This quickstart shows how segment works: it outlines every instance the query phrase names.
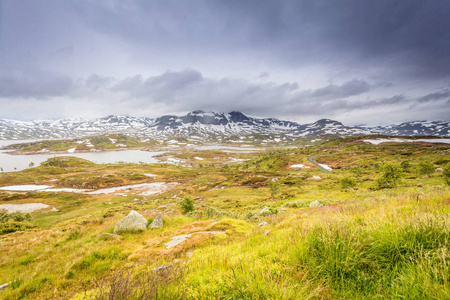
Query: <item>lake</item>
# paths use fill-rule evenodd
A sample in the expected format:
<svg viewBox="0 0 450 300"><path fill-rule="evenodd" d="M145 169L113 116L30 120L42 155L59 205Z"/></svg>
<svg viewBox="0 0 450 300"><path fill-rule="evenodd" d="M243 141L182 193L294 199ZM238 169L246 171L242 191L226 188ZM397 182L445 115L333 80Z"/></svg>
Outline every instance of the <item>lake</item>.
<svg viewBox="0 0 450 300"><path fill-rule="evenodd" d="M62 156L71 156L85 159L99 164L116 163L120 162L129 163L134 163L138 164L142 162L148 164L159 162L154 156L164 153L165 152L151 152L136 150L109 151L105 152L72 153L68 154L48 154L18 155L10 155L4 150L0 150L0 168L2 168L4 172L19 171L28 168L31 162L36 166L50 158ZM31 142L30 140L26 141L20 140L2 140L0 143L0 147L18 143Z"/></svg>

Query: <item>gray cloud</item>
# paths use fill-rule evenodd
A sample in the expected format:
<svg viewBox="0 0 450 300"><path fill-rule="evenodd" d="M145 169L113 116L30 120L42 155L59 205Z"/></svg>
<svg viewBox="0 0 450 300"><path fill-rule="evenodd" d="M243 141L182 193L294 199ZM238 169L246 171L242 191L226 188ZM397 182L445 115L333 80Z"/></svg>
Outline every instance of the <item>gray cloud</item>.
<svg viewBox="0 0 450 300"><path fill-rule="evenodd" d="M449 89L438 89L447 85L450 74L450 19L447 15L450 5L447 0L346 0L342 1L274 0L200 0L193 2L170 0L91 1L87 0L52 1L26 1L0 0L0 103L3 108L0 117L16 116L27 119L34 111L32 101L41 100L52 105L41 109L43 115L55 116L69 112L84 115L88 103L96 107L89 113L98 115L126 113L139 115L183 112L194 109L239 110L253 115L280 117L368 117L362 111L381 113L380 120L389 117L392 112L405 119L427 112L430 119L444 116L447 111L445 104L450 95ZM18 102L30 106L28 115L21 116L16 110Z"/></svg>
<svg viewBox="0 0 450 300"><path fill-rule="evenodd" d="M301 1L293 0L279 1L265 0L197 1L195 6L188 2L135 0L130 2L95 2L78 1L71 4L89 21L91 27L105 34L112 35L141 46L150 51L161 50L171 55L183 51L192 51L191 56L244 52L256 54L258 58L292 67L317 64L333 66L347 71L354 70L365 72L384 70L388 74L437 78L450 75L450 30L450 19L447 14L450 3L444 0L429 1L417 0L386 0L372 1L364 0L328 1Z"/></svg>
<svg viewBox="0 0 450 300"><path fill-rule="evenodd" d="M439 92L434 92L418 98L417 99L418 102L423 103L439 100L444 99L449 99L450 101L450 90L445 90L447 91Z"/></svg>
<svg viewBox="0 0 450 300"><path fill-rule="evenodd" d="M278 117L301 121L304 117L312 122L314 118L331 117L341 118L350 116L360 122L365 122L367 117L374 118L374 111L382 113L399 111L403 106L404 111L419 111L423 113L430 111L441 116L448 104L444 102L450 94L447 90L429 93L423 96L413 97L401 94L385 97L375 97L371 96L379 87L361 79L355 79L337 84L330 84L314 89L304 89L297 82L276 83L265 80L257 82L227 77L219 79L205 76L196 70L187 69L180 71L169 71L156 76L145 77L141 75L132 76L121 79L100 76L95 74L83 79L71 80L53 73L37 72L40 76L26 77L28 73L14 74L7 77L4 73L0 78L0 87L15 82L9 90L2 90L0 102L5 109L0 117L6 117L4 113L13 110L18 112L17 105L30 108L20 112L24 115L61 114L72 117L79 116L100 117L107 114L124 114L155 117L165 113L182 113L197 109L201 109L226 112L236 110L255 116ZM44 99L33 109L37 99Z"/></svg>
<svg viewBox="0 0 450 300"><path fill-rule="evenodd" d="M9 98L26 98L43 99L51 97L65 95L71 92L74 86L74 83L70 77L50 71L43 71L32 69L22 71L6 71L0 73L0 97Z"/></svg>

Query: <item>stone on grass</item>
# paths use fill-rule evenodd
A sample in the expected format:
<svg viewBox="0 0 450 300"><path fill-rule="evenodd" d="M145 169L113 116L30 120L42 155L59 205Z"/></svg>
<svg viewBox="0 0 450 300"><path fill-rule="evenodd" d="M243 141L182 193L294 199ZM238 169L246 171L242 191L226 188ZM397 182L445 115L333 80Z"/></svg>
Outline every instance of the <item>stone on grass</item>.
<svg viewBox="0 0 450 300"><path fill-rule="evenodd" d="M318 200L314 200L316 201L311 202L309 206L310 207L323 207L323 206Z"/></svg>
<svg viewBox="0 0 450 300"><path fill-rule="evenodd" d="M270 214L270 211L268 207L267 206L263 208L262 208L258 214L259 215L263 215Z"/></svg>
<svg viewBox="0 0 450 300"><path fill-rule="evenodd" d="M150 225L150 228L162 228L163 226L163 221L161 213L158 213L157 217L156 217Z"/></svg>
<svg viewBox="0 0 450 300"><path fill-rule="evenodd" d="M173 267L173 265L171 264L167 265L163 265L155 267L153 269L154 272L162 271Z"/></svg>
<svg viewBox="0 0 450 300"><path fill-rule="evenodd" d="M131 210L129 214L115 225L114 232L114 233L126 231L132 231L130 232L141 231L145 231L145 230L147 226L147 221L142 215L137 212L133 210Z"/></svg>
<svg viewBox="0 0 450 300"><path fill-rule="evenodd" d="M0 290L6 289L11 282L3 284L0 285Z"/></svg>
<svg viewBox="0 0 450 300"><path fill-rule="evenodd" d="M259 223L259 226L262 227L266 226L270 226L270 224L269 223L264 221L264 222Z"/></svg>

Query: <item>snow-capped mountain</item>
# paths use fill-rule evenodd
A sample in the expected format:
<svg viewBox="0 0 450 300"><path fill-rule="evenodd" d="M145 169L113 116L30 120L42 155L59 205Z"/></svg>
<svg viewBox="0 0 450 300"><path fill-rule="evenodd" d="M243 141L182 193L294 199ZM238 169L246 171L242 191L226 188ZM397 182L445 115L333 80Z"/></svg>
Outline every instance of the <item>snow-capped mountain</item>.
<svg viewBox="0 0 450 300"><path fill-rule="evenodd" d="M308 136L331 135L356 135L371 134L370 129L365 129L361 128L344 126L341 122L336 121L328 119L322 119L310 124L301 125L297 131L298 136Z"/></svg>
<svg viewBox="0 0 450 300"><path fill-rule="evenodd" d="M208 112L197 110L183 116L167 115L154 119L142 117L118 116L109 116L93 120L73 119L67 119L32 121L23 121L0 119L0 139L52 139L71 138L112 133L121 133L144 137L163 138L177 136L188 137L192 136L201 137L208 137L255 134L287 134L292 137L306 137L324 135L359 135L376 133L390 135L421 135L450 136L450 123L441 121L422 121L410 122L382 127L354 127L346 126L336 120L322 119L310 124L300 124L293 122L280 120L273 118L255 118L247 116L240 112L235 111L227 113Z"/></svg>
<svg viewBox="0 0 450 300"><path fill-rule="evenodd" d="M410 136L450 136L450 122L442 121L414 121L412 122L405 122L398 125L381 126L370 128L371 131L387 135Z"/></svg>
<svg viewBox="0 0 450 300"><path fill-rule="evenodd" d="M262 119L249 117L239 112L235 111L228 113L205 112L200 110L197 110L180 117L171 115L159 117L155 119L154 126L158 130L167 134L178 136L188 136L193 135L208 136L212 134L221 135L234 135L260 133L281 133L292 132L299 128L300 125L294 122L282 121L273 118L267 119Z"/></svg>

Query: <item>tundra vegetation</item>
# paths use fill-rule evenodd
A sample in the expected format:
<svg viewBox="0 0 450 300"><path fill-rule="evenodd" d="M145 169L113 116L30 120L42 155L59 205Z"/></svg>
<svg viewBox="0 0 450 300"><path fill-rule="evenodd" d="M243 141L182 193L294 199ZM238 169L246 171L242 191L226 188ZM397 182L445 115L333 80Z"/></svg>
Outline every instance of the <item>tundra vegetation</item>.
<svg viewBox="0 0 450 300"><path fill-rule="evenodd" d="M73 157L55 157L34 168L0 174L0 186L27 184L39 184L65 188L95 189L151 182L179 183L167 192L152 195L128 192L96 195L64 192L18 192L0 191L0 204L44 203L55 207L58 211L36 211L29 214L0 212L0 284L9 283L0 293L0 299L450 299L450 145L422 143L391 143L376 145L364 143L364 137L323 140L312 147L305 147L306 141L298 140L289 145L268 148L263 151L233 153L214 150L175 151L167 155L186 162L184 166L165 163L151 164L111 164L99 165ZM161 212L163 217L163 228L112 234L115 224L126 216L132 209L140 213L150 222ZM184 242L170 248L165 244L177 235L190 235ZM334 170L325 173L308 161L313 156L318 163L330 166ZM309 207L310 203L317 200L323 207ZM304 168L290 168L301 163ZM98 145L108 140L99 138ZM28 149L40 148L30 144Z"/></svg>

